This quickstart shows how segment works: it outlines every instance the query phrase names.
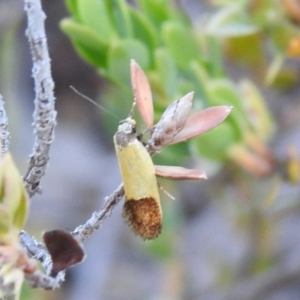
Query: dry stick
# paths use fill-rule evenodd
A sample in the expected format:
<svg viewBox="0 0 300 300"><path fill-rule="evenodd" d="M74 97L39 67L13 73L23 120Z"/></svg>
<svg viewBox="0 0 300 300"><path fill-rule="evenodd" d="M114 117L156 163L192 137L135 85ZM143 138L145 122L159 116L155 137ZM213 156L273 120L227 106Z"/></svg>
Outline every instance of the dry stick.
<svg viewBox="0 0 300 300"><path fill-rule="evenodd" d="M64 277L62 280L59 278L57 277L61 276L60 274L65 273L61 271L56 278L51 277L42 273L42 272L38 270L34 272L34 274L29 275L25 275L25 278L26 280L32 288L41 288L47 290L52 290L56 288L60 287L60 284L64 281Z"/></svg>
<svg viewBox="0 0 300 300"><path fill-rule="evenodd" d="M123 184L121 184L111 195L105 198L105 203L102 209L102 210L93 213L91 217L88 219L86 223L77 227L72 233L72 234L79 242L83 242L85 240L96 230L100 228L104 220L105 219L111 215L112 210L117 203L121 200L124 195L124 193Z"/></svg>
<svg viewBox="0 0 300 300"><path fill-rule="evenodd" d="M37 240L26 232L22 230L20 233L19 238L20 242L26 250L29 257L36 259L40 261L47 274L50 274L52 266L52 263L51 258L47 250L44 246L44 245L36 241Z"/></svg>
<svg viewBox="0 0 300 300"><path fill-rule="evenodd" d="M25 10L27 14L28 22L28 27L26 32L30 45L33 62L32 75L34 79L35 89L35 98L34 103L35 107L33 115L33 121L35 140L32 153L29 157L29 164L28 169L24 177L25 186L30 198L36 193L42 191L39 185L41 179L45 172L49 158L49 150L54 138L54 128L56 124L56 112L54 107L55 99L53 91L54 87L54 83L51 74L50 62L44 25L45 15L41 6L40 0L25 0Z"/></svg>
<svg viewBox="0 0 300 300"><path fill-rule="evenodd" d="M35 193L42 191L39 185L41 179L45 172L49 158L49 150L54 138L54 128L56 124L56 112L54 106L55 102L54 91L54 83L51 74L50 59L48 51L47 42L44 25L45 15L42 9L40 0L24 0L25 7L24 8L27 13L28 25L26 33L29 41L33 62L32 75L34 79L35 93L33 120L35 139L32 153L29 157L29 164L28 169L24 177L25 188L31 198ZM53 278L38 271L33 274L25 277L31 285L35 287L40 287L50 289L57 287L64 278L64 272L60 273L57 278ZM46 252L43 261L43 265L48 272L52 264L49 254ZM34 238L29 236L32 240L31 247L36 253L31 256L39 257L41 249L39 247L33 248L34 244L38 245ZM24 239L25 233L20 233L20 241L27 250L30 248L28 239Z"/></svg>
<svg viewBox="0 0 300 300"><path fill-rule="evenodd" d="M9 141L10 135L8 129L8 121L4 105L4 101L2 96L0 94L0 131L1 149L1 156L8 152L9 146Z"/></svg>
<svg viewBox="0 0 300 300"><path fill-rule="evenodd" d="M115 206L122 198L124 195L123 183L111 195L105 198L105 203L103 207L100 211L94 212L85 224L79 226L71 233L78 241L82 242L88 238L94 231L100 228L104 220L111 215L112 210ZM50 274L52 266L51 258L49 254L45 248L43 244L37 242L34 238L24 231L20 232L20 241L30 257L37 259L41 262L47 274ZM35 287L46 289L54 289L59 287L64 280L65 273L60 271L55 278L44 274L37 270L34 274L30 275L26 275L26 279L32 287L37 288Z"/></svg>
<svg viewBox="0 0 300 300"><path fill-rule="evenodd" d="M20 236L20 241L23 246L26 250L28 255L32 258L39 260L44 268L45 269L46 275L38 270L32 274L24 276L32 288L42 288L47 290L51 290L59 287L62 282L64 281L65 277L65 272L60 272L55 278L50 276L46 274L50 274L52 267L52 263L51 258L49 254L43 245L35 240L35 238L31 236L27 233L25 231L21 231Z"/></svg>
<svg viewBox="0 0 300 300"><path fill-rule="evenodd" d="M30 156L29 166L24 178L25 186L30 197L41 190L39 184L41 179L45 172L49 158L49 150L54 138L54 128L56 124L56 112L54 108L55 99L53 92L54 84L51 75L50 63L44 26L45 15L41 6L40 0L25 0L25 11L27 12L28 22L27 36L30 44L33 61L33 76L35 84L35 91L36 97L34 101L35 106L34 115L34 132L36 136L33 152ZM80 241L84 240L100 227L104 219L110 215L113 208L120 200L124 194L122 185L109 197L107 197L105 204L102 210L98 212L94 212L90 219L84 224L76 228L72 234ZM20 241L30 256L40 260L48 275L51 269L52 264L51 259L46 249L32 237L24 231L20 235ZM27 281L34 287L38 287L46 289L53 289L59 286L64 280L64 272L61 272L54 278L44 274L37 270L33 275L26 275Z"/></svg>

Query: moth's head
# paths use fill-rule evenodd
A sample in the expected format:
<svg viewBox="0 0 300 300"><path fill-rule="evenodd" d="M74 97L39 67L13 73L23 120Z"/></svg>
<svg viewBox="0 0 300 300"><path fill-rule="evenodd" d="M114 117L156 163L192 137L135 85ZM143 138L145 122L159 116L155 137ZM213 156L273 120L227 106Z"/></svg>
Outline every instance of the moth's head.
<svg viewBox="0 0 300 300"><path fill-rule="evenodd" d="M118 132L122 132L126 134L135 134L136 132L136 121L130 117L122 121L121 122L118 128Z"/></svg>

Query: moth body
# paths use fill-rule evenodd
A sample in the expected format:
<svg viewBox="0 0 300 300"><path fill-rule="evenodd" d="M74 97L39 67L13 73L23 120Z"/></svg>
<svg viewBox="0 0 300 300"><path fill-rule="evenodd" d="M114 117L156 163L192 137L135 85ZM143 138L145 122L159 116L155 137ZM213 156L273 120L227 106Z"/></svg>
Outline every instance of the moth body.
<svg viewBox="0 0 300 300"><path fill-rule="evenodd" d="M125 203L123 209L123 215L125 219L135 233L145 239L152 239L156 237L160 234L162 225L162 214L157 183L154 166L151 158L146 148L137 138L135 126L135 122L132 118L128 118L120 125L114 137L114 142L119 165L124 186L125 196Z"/></svg>

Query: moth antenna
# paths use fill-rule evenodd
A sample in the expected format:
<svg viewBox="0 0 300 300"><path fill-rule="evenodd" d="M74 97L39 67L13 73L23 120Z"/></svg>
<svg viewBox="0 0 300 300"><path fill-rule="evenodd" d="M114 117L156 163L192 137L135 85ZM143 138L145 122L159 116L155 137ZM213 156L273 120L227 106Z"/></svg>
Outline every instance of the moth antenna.
<svg viewBox="0 0 300 300"><path fill-rule="evenodd" d="M128 117L132 118L132 117L134 113L134 111L136 104L135 98L130 111L129 113L129 116Z"/></svg>
<svg viewBox="0 0 300 300"><path fill-rule="evenodd" d="M149 132L151 135L154 129L155 129L156 125L155 125L149 128L144 129L141 134L142 135L143 135Z"/></svg>
<svg viewBox="0 0 300 300"><path fill-rule="evenodd" d="M168 192L160 185L159 184L159 188L163 193L164 191L164 194L170 198L172 200L176 200L176 198Z"/></svg>
<svg viewBox="0 0 300 300"><path fill-rule="evenodd" d="M93 100L82 93L80 92L72 86L69 87L77 94L86 100L93 104L98 108L102 110L112 116L119 121L120 121L121 117L120 119L117 115L114 114L110 111L98 103Z"/></svg>

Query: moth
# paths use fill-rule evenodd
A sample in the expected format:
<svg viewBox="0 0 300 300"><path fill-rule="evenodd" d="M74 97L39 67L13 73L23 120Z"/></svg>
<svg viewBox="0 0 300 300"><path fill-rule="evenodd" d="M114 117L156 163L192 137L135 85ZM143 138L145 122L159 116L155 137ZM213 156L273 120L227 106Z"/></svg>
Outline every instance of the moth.
<svg viewBox="0 0 300 300"><path fill-rule="evenodd" d="M155 126L153 126L154 115L152 97L149 83L147 78L143 71L135 61L131 59L131 81L134 97L134 101L143 120L147 128L150 132L150 137L148 141L142 142L136 131L136 123L130 114L128 118L121 122L114 137L114 143L124 187L125 201L123 208L123 216L135 234L145 239L154 239L161 233L162 225L162 212L156 176L179 180L186 179L195 179L199 180L206 179L205 173L198 170L172 166L154 166L151 156L162 149L166 145L178 143L210 130L219 124L226 118L232 108L228 106L218 106L209 108L189 117L192 104L193 94L192 92L177 100L167 107L161 118Z"/></svg>

